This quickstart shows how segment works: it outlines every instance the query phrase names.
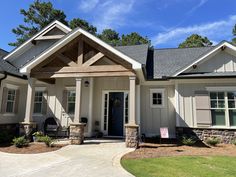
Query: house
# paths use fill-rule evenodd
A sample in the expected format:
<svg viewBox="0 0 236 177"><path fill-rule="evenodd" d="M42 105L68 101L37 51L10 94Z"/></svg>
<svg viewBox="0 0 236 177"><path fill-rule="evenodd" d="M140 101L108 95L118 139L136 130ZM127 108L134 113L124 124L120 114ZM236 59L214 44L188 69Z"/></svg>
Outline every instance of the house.
<svg viewBox="0 0 236 177"><path fill-rule="evenodd" d="M4 56L0 63L3 72L1 82L0 98L1 106L1 116L0 123L4 126L12 124L19 125L20 133L28 134L35 128L42 129L44 120L48 117L56 117L60 122L61 126L70 127L70 137L72 144L82 144L84 136L90 137L101 131L106 136L126 137L126 146L131 147L137 146L138 137L141 133L150 136L160 135L160 127L167 127L171 138L184 133L193 132L201 139L211 136L221 136L223 141L228 142L236 136L236 79L236 47L225 40L213 47L174 49L153 49L146 45L112 47L84 30L79 28L72 30L58 21L54 21L19 47Z"/></svg>

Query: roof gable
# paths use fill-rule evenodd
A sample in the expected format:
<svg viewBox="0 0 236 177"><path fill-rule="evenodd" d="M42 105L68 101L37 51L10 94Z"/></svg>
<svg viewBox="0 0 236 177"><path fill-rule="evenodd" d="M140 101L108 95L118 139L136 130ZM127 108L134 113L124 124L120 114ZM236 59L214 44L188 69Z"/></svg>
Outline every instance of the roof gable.
<svg viewBox="0 0 236 177"><path fill-rule="evenodd" d="M37 33L18 47L14 49L7 55L2 59L7 60L15 56L20 54L18 53L22 53L30 47L33 41L39 37L44 35L48 33L52 30L55 29L55 28L60 30L64 32L64 33L68 33L72 30L70 28L60 22L56 20L57 21L54 21Z"/></svg>
<svg viewBox="0 0 236 177"><path fill-rule="evenodd" d="M175 73L173 76L177 76L186 71L194 65L202 64L213 56L218 52L222 50L225 50L227 48L236 52L236 47L228 42L227 41L223 41L216 46L210 50L205 53L204 53L197 58L192 62L186 65Z"/></svg>
<svg viewBox="0 0 236 177"><path fill-rule="evenodd" d="M141 68L142 67L141 63L138 62L123 53L112 47L98 38L89 33L84 30L80 28L77 28L69 33L46 50L40 54L41 55L35 57L34 59L30 61L24 66L20 69L20 72L25 73L29 72L31 69L43 61L61 48L68 44L70 42L81 34L83 35L94 42L108 50L117 56L132 64L133 69Z"/></svg>

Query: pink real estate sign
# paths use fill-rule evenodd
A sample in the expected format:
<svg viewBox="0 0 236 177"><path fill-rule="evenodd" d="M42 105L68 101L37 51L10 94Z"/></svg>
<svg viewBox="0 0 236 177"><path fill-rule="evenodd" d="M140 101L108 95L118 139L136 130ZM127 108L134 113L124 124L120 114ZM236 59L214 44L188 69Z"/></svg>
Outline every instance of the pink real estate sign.
<svg viewBox="0 0 236 177"><path fill-rule="evenodd" d="M160 130L161 138L169 138L168 127L161 127Z"/></svg>

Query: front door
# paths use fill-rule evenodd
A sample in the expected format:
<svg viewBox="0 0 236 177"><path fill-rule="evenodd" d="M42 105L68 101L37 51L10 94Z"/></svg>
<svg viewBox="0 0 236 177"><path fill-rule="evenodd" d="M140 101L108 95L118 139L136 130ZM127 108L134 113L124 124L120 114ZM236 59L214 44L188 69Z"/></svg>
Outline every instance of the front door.
<svg viewBox="0 0 236 177"><path fill-rule="evenodd" d="M108 123L108 135L111 136L123 136L124 115L124 93L122 92L110 92L109 95L109 106Z"/></svg>

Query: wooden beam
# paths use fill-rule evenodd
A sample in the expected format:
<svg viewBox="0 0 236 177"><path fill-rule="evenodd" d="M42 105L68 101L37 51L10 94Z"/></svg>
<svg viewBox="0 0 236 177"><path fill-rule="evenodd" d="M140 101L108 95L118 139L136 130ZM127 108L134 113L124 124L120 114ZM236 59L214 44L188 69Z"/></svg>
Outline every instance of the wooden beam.
<svg viewBox="0 0 236 177"><path fill-rule="evenodd" d="M109 51L100 45L96 43L90 39L84 36L83 37L84 42L96 49L101 52L106 56L116 63L120 64L126 67L127 68L132 68L132 64L131 64L125 60L121 58L113 53Z"/></svg>
<svg viewBox="0 0 236 177"><path fill-rule="evenodd" d="M67 78L71 77L75 78L94 77L127 77L135 76L135 73L134 73L130 71L126 71L124 72L105 72L89 73L31 73L31 77L40 78Z"/></svg>
<svg viewBox="0 0 236 177"><path fill-rule="evenodd" d="M56 56L62 61L66 64L68 64L70 66L77 66L77 64L68 57L62 54L57 54Z"/></svg>
<svg viewBox="0 0 236 177"><path fill-rule="evenodd" d="M34 72L41 73L76 73L83 73L100 72L107 72L128 71L133 71L132 69L128 69L120 65L96 65L98 66L81 67L61 67L48 67L42 68L39 70L38 70Z"/></svg>
<svg viewBox="0 0 236 177"><path fill-rule="evenodd" d="M104 57L104 54L100 52L98 53L91 58L89 60L82 64L83 67L87 67L92 65L93 64L97 61Z"/></svg>
<svg viewBox="0 0 236 177"><path fill-rule="evenodd" d="M83 50L84 46L82 38L82 36L80 40L79 38L78 45L78 56L77 63L80 67L83 63L83 57L84 59L83 54Z"/></svg>
<svg viewBox="0 0 236 177"><path fill-rule="evenodd" d="M47 40L60 39L65 36L63 35L50 35L48 36L40 36L35 39L36 40Z"/></svg>

